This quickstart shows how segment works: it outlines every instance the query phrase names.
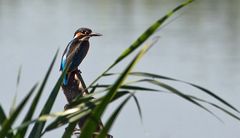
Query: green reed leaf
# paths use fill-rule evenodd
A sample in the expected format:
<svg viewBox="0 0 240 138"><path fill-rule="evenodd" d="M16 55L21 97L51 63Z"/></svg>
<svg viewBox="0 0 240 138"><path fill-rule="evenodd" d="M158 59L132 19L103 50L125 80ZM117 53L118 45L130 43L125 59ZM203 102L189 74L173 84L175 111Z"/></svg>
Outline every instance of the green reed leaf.
<svg viewBox="0 0 240 138"><path fill-rule="evenodd" d="M129 96L120 104L109 118L106 124L103 128L100 133L97 137L98 138L106 138L107 135L109 131L117 117L120 113L122 109L126 104L132 96L131 94L130 96Z"/></svg>
<svg viewBox="0 0 240 138"><path fill-rule="evenodd" d="M33 115L36 109L37 105L39 102L39 100L43 92L43 90L47 82L47 80L48 80L53 67L57 57L59 50L58 50L55 55L51 63L43 80L42 84L41 84L39 89L36 95L33 100L29 109L22 122L22 124L26 122L31 121ZM20 138L25 137L26 132L28 128L28 126L25 127L20 129L19 129L16 134L16 138Z"/></svg>
<svg viewBox="0 0 240 138"><path fill-rule="evenodd" d="M122 52L122 53L106 70L91 83L90 86L91 86L97 82L101 77L116 65L128 56L134 51L142 45L150 36L154 34L164 22L176 12L182 8L193 2L195 0L188 0L184 2L170 11L164 16L151 25L148 29L146 29L144 33L139 36L129 47Z"/></svg>
<svg viewBox="0 0 240 138"><path fill-rule="evenodd" d="M12 125L15 121L19 115L20 113L23 109L27 102L31 96L32 94L35 90L37 86L37 84L35 84L27 95L20 103L12 113L9 118L5 119L5 121L3 123L2 128L0 132L0 137L3 138L6 136Z"/></svg>
<svg viewBox="0 0 240 138"><path fill-rule="evenodd" d="M39 116L45 115L49 114L56 99L57 95L62 83L64 76L65 75L68 68L69 67L66 67L59 78L50 94L46 101L44 106L43 107ZM29 138L39 138L41 135L43 129L45 125L46 121L42 121L40 122L36 122L29 135Z"/></svg>

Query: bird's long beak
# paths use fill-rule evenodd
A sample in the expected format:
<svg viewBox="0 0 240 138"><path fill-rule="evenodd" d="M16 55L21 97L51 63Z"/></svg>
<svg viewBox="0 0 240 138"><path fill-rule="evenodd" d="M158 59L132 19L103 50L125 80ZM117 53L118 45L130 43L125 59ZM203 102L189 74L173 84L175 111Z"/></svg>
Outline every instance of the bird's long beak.
<svg viewBox="0 0 240 138"><path fill-rule="evenodd" d="M102 36L102 34L98 33L91 32L93 33L89 34L90 37L95 36Z"/></svg>

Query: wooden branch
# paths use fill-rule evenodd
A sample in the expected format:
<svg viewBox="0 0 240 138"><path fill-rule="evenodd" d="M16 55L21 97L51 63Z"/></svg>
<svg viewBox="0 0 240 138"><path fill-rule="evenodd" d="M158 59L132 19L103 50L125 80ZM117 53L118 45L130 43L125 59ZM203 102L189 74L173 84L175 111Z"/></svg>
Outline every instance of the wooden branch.
<svg viewBox="0 0 240 138"><path fill-rule="evenodd" d="M75 97L80 96L84 96L90 93L88 91L86 88L86 86L81 75L81 72L78 70L71 72L69 77L67 85L62 85L62 88L65 96L69 104ZM98 134L103 128L104 127L101 121L102 120L100 120L96 129L95 133L94 133L92 138L96 138ZM88 119L89 115L86 115L79 120L78 125L80 129L82 129L85 122ZM107 138L113 138L113 136L109 135L107 135ZM68 103L65 107L65 109L68 109Z"/></svg>

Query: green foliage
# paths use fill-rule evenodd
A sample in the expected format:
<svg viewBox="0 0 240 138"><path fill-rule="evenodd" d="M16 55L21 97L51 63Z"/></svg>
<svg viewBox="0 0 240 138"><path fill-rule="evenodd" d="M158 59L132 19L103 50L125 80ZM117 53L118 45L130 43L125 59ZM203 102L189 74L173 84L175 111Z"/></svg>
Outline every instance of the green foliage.
<svg viewBox="0 0 240 138"><path fill-rule="evenodd" d="M23 119L22 124L16 127L12 126L17 118L18 118L20 113L26 105L37 86L36 84L33 87L24 99L20 103L17 107L12 108L12 113L8 116L6 115L4 110L0 104L0 138L11 137L21 138L25 136L28 129L29 125L34 124L34 125L29 135L30 138L38 138L47 133L53 130L68 124L68 126L65 130L62 135L63 138L70 138L76 125L81 118L87 115L90 116L85 123L81 131L80 138L90 138L95 132L97 125L108 106L108 105L117 100L123 99L121 103L116 108L108 119L101 132L98 132L98 138L104 138L109 132L117 117L123 108L130 99L134 100L136 104L140 118L142 119L142 111L138 100L135 94L139 92L165 92L174 94L199 107L208 112L220 120L211 110L204 106L204 103L218 109L239 121L240 121L239 114L239 110L219 96L208 90L198 85L180 80L152 73L142 72L131 72L134 67L148 51L158 40L158 37L154 37L149 43L142 45L143 43L159 29L166 20L179 10L192 2L194 0L188 0L178 6L154 23L141 35L124 51L120 55L111 65L88 86L90 94L83 97L77 97L68 105L72 108L62 112L51 113L52 107L55 101L63 80L63 77L66 73L67 67L63 72L54 86L44 105L38 117L33 120L33 115L36 111L37 104L39 103L41 96L57 57L57 52L54 57L46 74L41 84L32 101L29 109ZM224 107L192 95L189 95L162 81L164 80L173 81L186 84L195 88L206 94L221 103ZM109 71L140 47L141 48L136 55L123 70L121 73L109 73ZM112 77L110 76L117 76L116 81L111 84L97 84L100 78ZM135 77L138 80L127 83L126 80L131 77ZM100 93L102 94L97 99L93 99L92 97ZM17 87L19 84L20 76L20 72L17 81ZM160 89L152 89L152 85L156 86ZM139 85L139 83L144 83L147 85ZM47 121L50 123L45 127ZM53 117L54 121L50 121Z"/></svg>
<svg viewBox="0 0 240 138"><path fill-rule="evenodd" d="M0 132L0 136L1 138L6 136L9 132L9 131L15 120L16 120L23 108L26 104L30 97L33 93L36 88L37 85L34 85L33 87L27 95L16 108L12 113L13 114L9 114L11 115L5 119L2 125L2 127Z"/></svg>
<svg viewBox="0 0 240 138"><path fill-rule="evenodd" d="M125 79L126 79L128 75L131 71L134 66L146 52L150 47L151 46L145 46L137 55L130 63L126 68L120 75L118 79L116 81L110 88L110 89L104 97L102 101L101 101L99 105L97 105L95 109L94 109L90 115L92 117L89 117L94 119L88 119L82 131L80 138L92 137L91 136L93 132L94 132L99 121L103 113L107 107L109 103L115 95L116 95L117 91L123 83Z"/></svg>
<svg viewBox="0 0 240 138"><path fill-rule="evenodd" d="M105 138L107 135L110 129L118 115L124 106L129 100L131 97L131 95L129 96L120 104L109 118L105 126L97 138Z"/></svg>
<svg viewBox="0 0 240 138"><path fill-rule="evenodd" d="M5 119L6 121L6 117L7 118L5 113L1 105L0 106L0 123L1 127L3 123Z"/></svg>
<svg viewBox="0 0 240 138"><path fill-rule="evenodd" d="M39 117L50 113L51 110L57 96L59 90L61 86L63 79L63 78L66 73L67 68L66 67L56 83L52 91L47 99L47 100L44 105L40 114ZM40 122L36 122L29 136L31 138L36 138L40 137L43 129L45 125L46 121L38 121ZM55 56L53 61L52 64L53 65L54 61L55 63L56 57L57 56ZM50 65L49 71L51 71L52 67L52 65L51 67ZM48 77L49 74L47 73L46 77ZM45 84L44 82L43 84Z"/></svg>

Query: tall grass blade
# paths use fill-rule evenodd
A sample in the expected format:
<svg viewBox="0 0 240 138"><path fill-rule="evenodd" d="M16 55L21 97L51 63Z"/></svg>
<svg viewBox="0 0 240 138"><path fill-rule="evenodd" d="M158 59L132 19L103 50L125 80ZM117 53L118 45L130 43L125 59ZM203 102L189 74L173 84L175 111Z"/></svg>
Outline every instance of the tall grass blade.
<svg viewBox="0 0 240 138"><path fill-rule="evenodd" d="M6 119L3 123L2 128L0 132L0 138L4 138L6 136L12 125L15 121L16 119L19 115L23 108L26 104L33 92L35 91L37 85L36 83L27 95L20 103L13 112L10 116L10 117Z"/></svg>
<svg viewBox="0 0 240 138"><path fill-rule="evenodd" d="M73 132L77 124L77 120L76 122L70 123L67 128L66 128L64 133L63 134L62 138L71 138Z"/></svg>
<svg viewBox="0 0 240 138"><path fill-rule="evenodd" d="M88 114L89 114L89 113L92 108L92 107L89 106L83 103L81 104L80 104L73 108L67 110L62 113L64 115L60 115L60 113L57 118L51 123L48 125L44 131L44 133L52 130L62 126L68 123L72 123L77 121L84 116ZM67 112L72 111L70 110L74 111L72 113L68 114L64 113ZM93 103L91 104L95 104L97 103Z"/></svg>
<svg viewBox="0 0 240 138"><path fill-rule="evenodd" d="M142 34L125 50L123 52L114 62L110 67L106 70L90 84L90 86L94 84L96 82L106 73L111 69L125 58L128 56L139 47L140 47L142 43L143 43L155 32L156 32L159 27L170 17L176 12L182 8L186 6L195 0L188 0L184 2L183 3L176 7L154 23Z"/></svg>
<svg viewBox="0 0 240 138"><path fill-rule="evenodd" d="M106 124L102 130L101 131L101 132L97 138L106 138L107 135L114 122L121 111L122 109L132 96L133 95L131 95L127 97L117 108L109 118Z"/></svg>
<svg viewBox="0 0 240 138"><path fill-rule="evenodd" d="M61 117L57 117L53 122L48 125L42 134L57 128L62 126L68 123L68 119L67 116L59 116Z"/></svg>
<svg viewBox="0 0 240 138"><path fill-rule="evenodd" d="M240 111L232 105L220 97L209 90L207 90L207 89L195 84L188 82L172 78L164 76L163 76L156 74L141 72L132 72L131 75L139 76L144 77L155 78L168 80L184 83L192 86L198 89L199 89L209 95L216 99L225 105L237 112L240 113Z"/></svg>
<svg viewBox="0 0 240 138"><path fill-rule="evenodd" d="M18 87L20 83L20 81L22 70L22 66L20 66L18 72L17 80L16 85Z"/></svg>
<svg viewBox="0 0 240 138"><path fill-rule="evenodd" d="M13 112L16 106L17 96L18 89L20 82L21 75L22 69L21 65L18 70L17 80L16 85L16 89L12 104L10 108L10 114Z"/></svg>
<svg viewBox="0 0 240 138"><path fill-rule="evenodd" d="M0 106L0 125L1 127L3 123L6 119L7 118L5 113L1 105Z"/></svg>
<svg viewBox="0 0 240 138"><path fill-rule="evenodd" d="M114 99L113 97L111 102L113 102L122 97L128 94L132 94L131 93L130 91L118 91L114 97Z"/></svg>
<svg viewBox="0 0 240 138"><path fill-rule="evenodd" d="M77 113L78 113L77 111L79 111L79 109L76 111L76 108L73 109L71 109L61 112L57 112L46 115L43 115L37 118L27 122L25 122L19 126L13 129L12 131L18 130L22 128L24 128L29 125L36 122L41 122L46 121L50 119L56 118L60 120L59 121L63 122L65 118L66 121L67 117L65 116L71 115ZM60 124L58 124L57 123L56 128L60 126L57 126Z"/></svg>
<svg viewBox="0 0 240 138"><path fill-rule="evenodd" d="M128 74L140 59L148 50L152 45L148 46L145 46L130 63L126 68L121 74L117 80L112 86L109 91L103 99L100 104L96 106L96 107L92 112L90 115L91 117L91 119L88 119L85 124L83 128L82 132L80 136L80 138L87 138L91 137L91 136L95 130L97 125L96 120L98 121L102 115L109 103L110 101L111 103L112 98L116 95L117 91L123 83L126 78L127 78Z"/></svg>
<svg viewBox="0 0 240 138"><path fill-rule="evenodd" d="M1 105L0 106L0 130L1 132L1 128L3 123L7 118L7 117ZM8 132L7 136L5 137L9 138L12 138L13 136L13 132ZM11 127L10 128L11 130Z"/></svg>
<svg viewBox="0 0 240 138"><path fill-rule="evenodd" d="M92 97L90 100L88 97L89 101L84 101L86 100L83 96L83 101L85 102L79 102L77 105L77 101L73 104L75 105L70 105L71 108L58 115L56 119L51 123L48 125L44 131L44 133L48 131L50 131L61 126L65 125L65 124L74 122L84 116L90 113L88 112L94 107L101 98L99 98L99 100L96 100L92 101ZM78 116L79 116L79 118L75 117ZM70 114L68 113L66 112L70 112Z"/></svg>
<svg viewBox="0 0 240 138"><path fill-rule="evenodd" d="M110 67L110 68L122 60L130 54L136 49L152 35L163 23L177 11L179 10L193 1L194 0L189 0L181 4L168 13L160 19L158 20L153 24L142 34L141 34L139 38L132 43L130 47L125 50Z"/></svg>
<svg viewBox="0 0 240 138"><path fill-rule="evenodd" d="M225 109L216 104L213 103L199 98L191 95L187 95L190 97L193 99L194 99L201 102L206 103L222 111L232 117L238 120L239 121L240 121L240 117L239 117Z"/></svg>
<svg viewBox="0 0 240 138"><path fill-rule="evenodd" d="M77 105L77 107L83 109L80 112L72 116L73 115L69 115L71 116L69 119L69 121L70 123L75 121L78 120L85 115L89 114L91 110L92 111L93 110L93 106L86 105L82 107L79 106L81 105ZM130 94L132 92L128 91L118 91L114 97L112 98L110 102L113 102L122 97L126 95L126 94ZM103 100L105 96L102 97L97 99L94 100L94 102L93 100L91 104L95 106L99 105L102 100Z"/></svg>
<svg viewBox="0 0 240 138"><path fill-rule="evenodd" d="M158 91L160 90L145 87L139 86L127 85L124 85L120 86L120 89L127 90L144 91ZM105 84L100 85L100 84L94 87L97 88L109 88L113 85L107 84L103 85Z"/></svg>
<svg viewBox="0 0 240 138"><path fill-rule="evenodd" d="M56 118L53 122L48 125L44 131L44 133L52 130L62 126L68 123L73 122L76 120L78 120L82 117L88 114L89 114L90 110L90 108L89 107L85 105L86 106L82 106L85 104L81 102L80 103L79 105L74 105L77 106L69 110L75 110L76 108L80 108L76 110L78 111L77 112L73 112L70 114L68 114L64 113L69 111L67 110L62 113L62 114L63 115L59 114L59 117ZM113 98L111 102L112 102L122 97L123 96L127 95L125 94L130 94L130 92L128 91L118 91L114 98ZM97 105L97 103L95 102L93 103ZM101 99L103 98L98 98Z"/></svg>
<svg viewBox="0 0 240 138"><path fill-rule="evenodd" d="M134 95L132 95L137 106L138 111L140 118L141 122L143 122L143 119L141 107L139 102L136 96Z"/></svg>
<svg viewBox="0 0 240 138"><path fill-rule="evenodd" d="M29 109L22 122L22 125L25 121L26 122L31 120L34 113L36 109L37 105L39 102L39 100L43 92L43 90L46 84L51 72L57 57L59 50L58 50L55 55L51 63L47 72L41 85L40 86L40 87L36 95L33 100ZM26 132L28 128L28 126L24 127L26 128L22 128L17 131L16 138L20 138L25 137Z"/></svg>
<svg viewBox="0 0 240 138"><path fill-rule="evenodd" d="M217 119L222 122L222 121L218 116L208 109L196 101L192 99L192 98L185 94L184 94L178 90L174 88L171 86L159 81L155 80L146 79L145 81L155 85L159 86L168 90L174 94L175 94L188 101L194 104L203 109L215 117L217 118L215 119Z"/></svg>
<svg viewBox="0 0 240 138"><path fill-rule="evenodd" d="M66 74L67 68L65 68L58 80L46 101L44 106L43 107L39 116L45 115L49 114L51 110L57 96L58 92L60 88L65 74ZM39 138L41 135L43 129L45 125L46 121L42 121L40 122L36 122L29 135L29 138Z"/></svg>

